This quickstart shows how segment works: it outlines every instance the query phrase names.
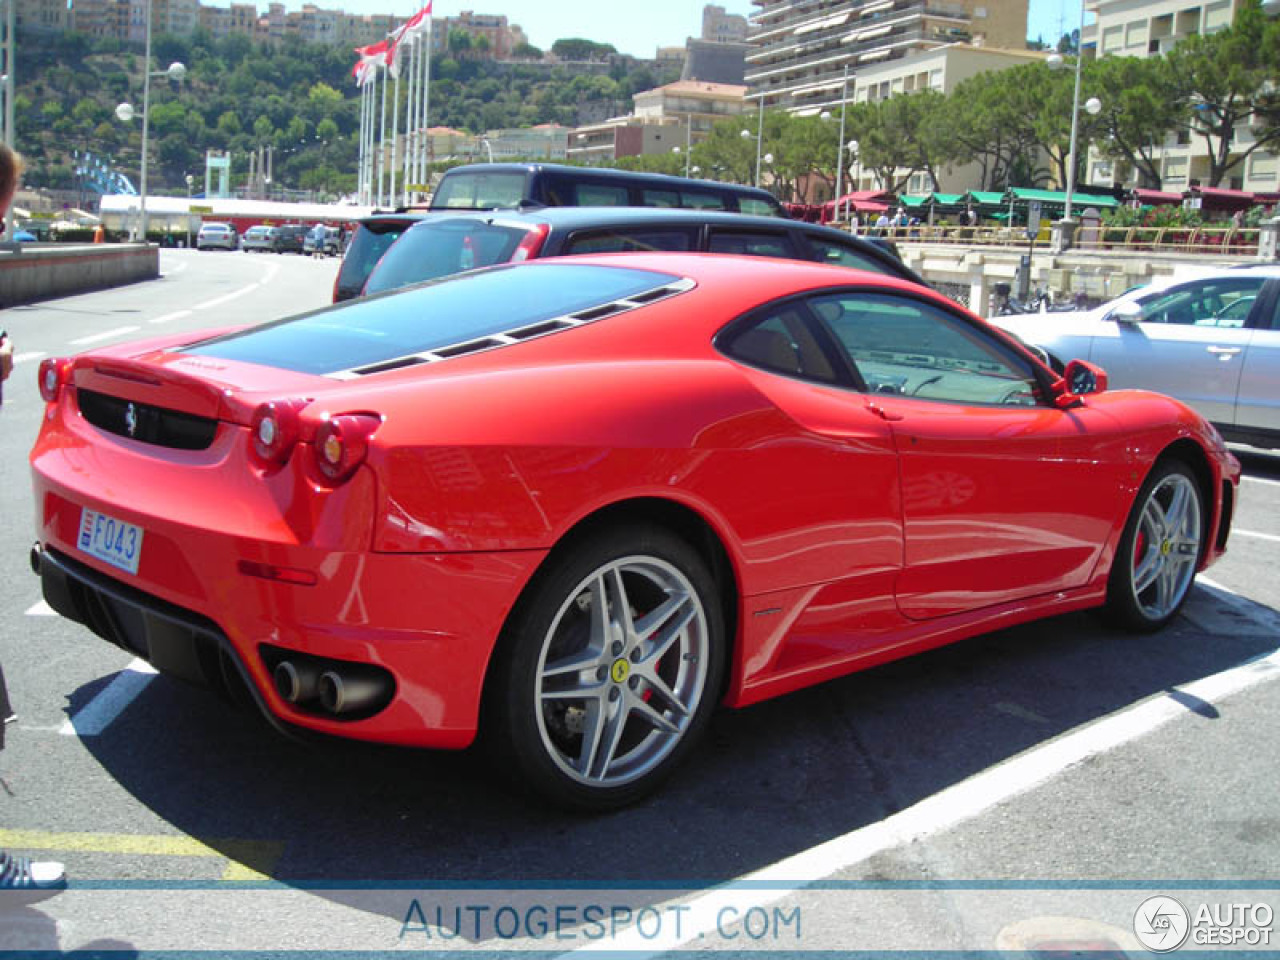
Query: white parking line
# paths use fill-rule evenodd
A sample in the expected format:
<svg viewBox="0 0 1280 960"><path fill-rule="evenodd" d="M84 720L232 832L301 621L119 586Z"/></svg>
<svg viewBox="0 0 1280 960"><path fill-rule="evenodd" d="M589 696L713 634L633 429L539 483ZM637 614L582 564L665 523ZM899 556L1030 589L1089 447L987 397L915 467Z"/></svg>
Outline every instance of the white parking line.
<svg viewBox="0 0 1280 960"><path fill-rule="evenodd" d="M71 345L76 346L89 344L138 331L141 327L134 325L117 328L71 341Z"/></svg>
<svg viewBox="0 0 1280 960"><path fill-rule="evenodd" d="M154 324L158 324L177 319L190 315L193 311L189 309L178 311L149 319L149 323Z"/></svg>
<svg viewBox="0 0 1280 960"><path fill-rule="evenodd" d="M43 351L26 351L28 352L15 353L13 359L14 365L43 358L47 354Z"/></svg>
<svg viewBox="0 0 1280 960"><path fill-rule="evenodd" d="M83 737L100 735L123 710L140 694L156 675L156 670L143 660L135 658L106 688L63 724L59 731L62 735Z"/></svg>
<svg viewBox="0 0 1280 960"><path fill-rule="evenodd" d="M1235 528L1231 530L1231 535L1248 537L1265 540L1273 542L1280 542L1280 536Z"/></svg>
<svg viewBox="0 0 1280 960"><path fill-rule="evenodd" d="M26 610L24 615L31 616L55 616L58 614L48 604L45 600L41 600Z"/></svg>
<svg viewBox="0 0 1280 960"><path fill-rule="evenodd" d="M1280 486L1280 481L1268 478L1257 477L1249 475L1245 475L1240 478L1244 481L1276 486Z"/></svg>
<svg viewBox="0 0 1280 960"><path fill-rule="evenodd" d="M1045 783L1076 764L1149 734L1172 720L1187 716L1187 708L1170 694L1178 692L1210 703L1264 682L1280 678L1280 649L1158 696L1051 741L941 791L896 814L792 856L731 883L717 887L682 905L680 928L665 928L657 935L635 926L566 954L627 951L628 960L644 960L676 949L715 931L725 908L735 909L734 916L742 916L752 907L771 904L876 854L941 833Z"/></svg>

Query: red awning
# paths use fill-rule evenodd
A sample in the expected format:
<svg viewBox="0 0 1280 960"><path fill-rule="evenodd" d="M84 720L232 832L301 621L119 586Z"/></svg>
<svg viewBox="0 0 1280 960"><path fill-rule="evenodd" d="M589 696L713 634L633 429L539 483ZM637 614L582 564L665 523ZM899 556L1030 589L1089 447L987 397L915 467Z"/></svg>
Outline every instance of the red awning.
<svg viewBox="0 0 1280 960"><path fill-rule="evenodd" d="M1193 197L1197 196L1201 198L1203 206L1210 209L1228 210L1246 209L1256 203L1253 192L1220 188L1192 187L1186 193Z"/></svg>
<svg viewBox="0 0 1280 960"><path fill-rule="evenodd" d="M1132 191L1140 203L1146 205L1180 205L1183 200L1183 194L1142 188Z"/></svg>

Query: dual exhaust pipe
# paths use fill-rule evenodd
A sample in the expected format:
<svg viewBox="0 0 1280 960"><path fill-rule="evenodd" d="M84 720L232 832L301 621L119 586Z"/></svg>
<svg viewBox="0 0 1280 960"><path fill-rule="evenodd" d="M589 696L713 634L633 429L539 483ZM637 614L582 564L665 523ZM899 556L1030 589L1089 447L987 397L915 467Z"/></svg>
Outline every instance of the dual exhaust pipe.
<svg viewBox="0 0 1280 960"><path fill-rule="evenodd" d="M389 702L393 691L393 682L389 673L380 668L361 664L348 664L299 658L281 660L273 669L273 679L277 692L285 701L298 706L318 704L321 710L335 716L364 713L380 709Z"/></svg>

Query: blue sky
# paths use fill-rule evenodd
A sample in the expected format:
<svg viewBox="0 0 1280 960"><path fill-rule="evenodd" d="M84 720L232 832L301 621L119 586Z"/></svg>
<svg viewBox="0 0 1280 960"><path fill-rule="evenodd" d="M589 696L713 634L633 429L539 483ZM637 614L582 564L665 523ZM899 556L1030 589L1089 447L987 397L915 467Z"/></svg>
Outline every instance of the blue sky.
<svg viewBox="0 0 1280 960"><path fill-rule="evenodd" d="M682 45L687 37L700 35L702 10L705 0L645 0L635 3L610 0L434 0L434 16L455 16L465 8L480 13L503 14L512 22L520 25L536 46L548 49L557 38L581 37L614 45L620 51L641 57L652 57L657 46ZM1042 35L1048 43L1056 40L1060 23L1067 32L1079 25L1079 6L1075 0L1030 0L1028 36ZM315 0L319 6L361 13L389 13L407 16L419 9L423 0ZM730 12L749 16L755 9L748 0L716 0ZM285 0L288 9L299 9L303 0ZM259 6L265 8L267 0L257 0ZM221 6L230 0L212 0Z"/></svg>

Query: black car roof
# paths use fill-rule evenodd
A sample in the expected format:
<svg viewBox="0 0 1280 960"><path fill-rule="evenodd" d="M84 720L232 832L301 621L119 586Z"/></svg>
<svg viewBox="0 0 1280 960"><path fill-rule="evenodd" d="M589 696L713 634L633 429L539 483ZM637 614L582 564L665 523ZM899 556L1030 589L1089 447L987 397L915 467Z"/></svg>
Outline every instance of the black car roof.
<svg viewBox="0 0 1280 960"><path fill-rule="evenodd" d="M772 196L764 188L747 185L710 180L683 177L666 174L624 170L615 168L598 168L549 163L480 163L461 165L450 169L446 174L476 172L512 172L529 173L543 170L555 172L562 172L579 180L630 180L645 184L666 183L672 186L700 186L708 188L729 189L737 193Z"/></svg>

